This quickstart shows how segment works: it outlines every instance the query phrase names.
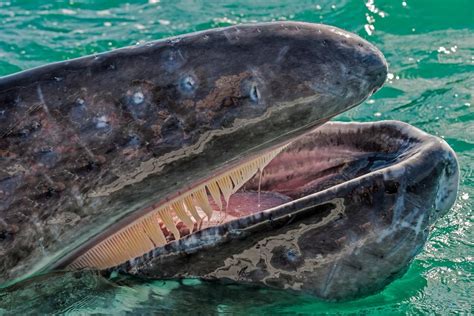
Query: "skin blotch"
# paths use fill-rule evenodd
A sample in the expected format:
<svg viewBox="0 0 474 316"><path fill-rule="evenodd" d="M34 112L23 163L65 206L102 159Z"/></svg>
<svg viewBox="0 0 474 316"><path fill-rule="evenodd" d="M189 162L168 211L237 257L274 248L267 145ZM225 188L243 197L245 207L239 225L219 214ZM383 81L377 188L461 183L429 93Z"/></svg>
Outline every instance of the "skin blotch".
<svg viewBox="0 0 474 316"><path fill-rule="evenodd" d="M238 98L242 97L240 83L245 79L250 77L251 73L246 71L236 75L224 76L220 78L215 82L215 86L213 90L206 97L206 98L197 102L196 105L197 110L206 110L219 111L223 106L225 107L231 105L228 98Z"/></svg>

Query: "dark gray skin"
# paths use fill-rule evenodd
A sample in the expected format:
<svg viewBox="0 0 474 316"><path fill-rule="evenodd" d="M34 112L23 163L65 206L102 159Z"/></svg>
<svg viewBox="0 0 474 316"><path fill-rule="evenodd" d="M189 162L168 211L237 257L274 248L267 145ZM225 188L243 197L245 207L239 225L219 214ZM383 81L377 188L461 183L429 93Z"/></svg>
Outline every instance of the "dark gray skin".
<svg viewBox="0 0 474 316"><path fill-rule="evenodd" d="M271 224L267 216L251 219L251 224L256 223L255 229L248 229L248 220L239 228L236 222L232 224L233 230L224 245L209 245L209 249L200 256L201 249L197 249L195 254L189 254L189 247L183 244L160 251L178 259L166 259L171 265L160 265L175 278L180 277L175 271L191 276L219 265L205 255L210 252L222 264L222 251L229 249L229 262L235 265L230 269L241 269L240 281L254 283L249 277L280 272L279 277L256 281L277 288L293 285L292 281L304 266L308 267L303 279L313 282L298 290L317 294L326 293L324 297L334 299L351 297L373 293L404 272L412 258L422 247L430 226L450 208L456 195L459 174L455 155L445 142L401 122L388 121L375 123L328 123L297 141L264 170L263 187L266 191L290 196L296 201L279 207ZM119 306L125 294L127 298L127 310L140 313L140 307L145 312L155 311L197 312L208 313L213 310L212 295L220 301L243 302L249 306L268 302L268 291L262 292L255 288L216 286L215 282L174 288L179 284L171 282L173 290L160 299L150 288L155 284L118 276L107 280L95 271L84 270L73 272L56 272L32 278L0 291L0 310L15 315L24 313L105 312L111 313L110 305ZM140 277L171 277L161 271L152 271L161 267L149 256L119 269L128 272L133 272ZM320 227L315 227L331 210L331 200L337 195L344 195L344 203L355 204L356 209L348 209ZM293 299L290 293L279 291L269 295L287 301ZM262 255L256 256L255 247L249 247L247 239L261 246ZM251 181L243 191L255 190L255 181ZM318 252L320 256L314 264L308 257ZM251 265L260 256L266 259L258 266ZM295 226L300 228L300 238L295 243ZM158 281L157 288L169 288L164 282ZM246 305L238 304L235 312L245 310ZM289 213L296 214L292 222L287 221ZM232 240L238 228L243 234ZM322 273L315 277L311 267ZM236 274L224 279L236 281ZM377 209L384 201L389 207ZM198 267L189 267L199 258ZM362 177L352 181L347 189L347 180ZM293 225L291 230L284 230L285 225ZM205 279L216 280L206 273ZM402 177L415 174L411 180ZM278 177L291 177L285 182ZM314 238L315 242L307 243L308 238ZM142 293L126 295L127 291ZM293 211L289 210L290 205L295 203ZM199 295L206 291L206 299ZM321 201L329 199L325 206ZM302 230L302 224L309 225ZM269 229L275 233L266 234ZM247 251L243 260L241 254ZM307 162L302 165L300 158ZM407 173L399 171L407 168ZM220 269L219 274L227 272Z"/></svg>
<svg viewBox="0 0 474 316"><path fill-rule="evenodd" d="M324 299L336 300L353 298L375 293L405 272L415 255L420 252L435 221L449 210L456 198L459 178L457 159L449 145L439 138L427 134L405 123L393 121L374 123L328 123L294 142L265 168L261 190L288 195L295 200L280 206L201 231L166 245L119 267L118 271L149 278L196 278L265 285L269 287L308 293ZM250 181L245 190L256 189L255 182Z"/></svg>
<svg viewBox="0 0 474 316"><path fill-rule="evenodd" d="M145 208L235 163L289 140L325 122L335 115L362 102L382 85L387 73L387 65L381 53L373 46L357 36L333 27L298 22L280 22L232 27L207 31L45 66L0 79L0 256L0 282L12 282L58 265L58 261L77 256L83 250L142 214Z"/></svg>

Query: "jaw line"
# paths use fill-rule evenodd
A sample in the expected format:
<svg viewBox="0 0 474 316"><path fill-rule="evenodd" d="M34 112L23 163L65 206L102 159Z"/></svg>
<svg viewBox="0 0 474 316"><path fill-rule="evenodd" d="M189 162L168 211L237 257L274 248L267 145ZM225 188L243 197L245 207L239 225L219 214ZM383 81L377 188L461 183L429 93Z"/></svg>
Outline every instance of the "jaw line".
<svg viewBox="0 0 474 316"><path fill-rule="evenodd" d="M151 174L159 172L168 164L188 156L198 154L203 151L205 147L213 138L229 134L253 124L256 124L272 116L274 112L278 112L294 106L298 104L305 104L316 101L321 95L313 95L313 96L297 99L291 102L280 103L280 105L274 108L270 108L265 114L257 118L245 120L241 119L237 119L230 128L219 130L215 130L209 131L200 136L199 140L195 144L164 155L160 159L154 158L141 163L137 169L127 174L119 175L118 179L94 192L88 194L88 197L100 197L109 195L125 187L142 181ZM278 139L291 134L308 128L321 122L317 121L301 127L299 127L290 132L284 134L262 143L257 147L251 148L241 153L244 155L250 151L254 150Z"/></svg>

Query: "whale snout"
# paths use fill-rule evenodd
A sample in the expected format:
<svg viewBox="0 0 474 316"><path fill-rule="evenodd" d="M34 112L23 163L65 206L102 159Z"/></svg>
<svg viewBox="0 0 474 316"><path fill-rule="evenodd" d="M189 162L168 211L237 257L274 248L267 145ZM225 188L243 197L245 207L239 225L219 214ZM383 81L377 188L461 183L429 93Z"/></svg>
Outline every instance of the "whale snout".
<svg viewBox="0 0 474 316"><path fill-rule="evenodd" d="M354 95L363 97L372 95L382 87L386 80L388 72L388 65L382 53L374 45L359 37L353 36L350 45L345 52L342 62L347 64L348 71L346 73L346 79L349 83L355 81L358 83L353 90Z"/></svg>
<svg viewBox="0 0 474 316"><path fill-rule="evenodd" d="M385 82L387 77L388 71L388 66L386 61L382 54L378 51L373 51L362 58L362 62L365 66L367 70L366 71L367 80L370 86L369 89L372 94L379 90Z"/></svg>
<svg viewBox="0 0 474 316"><path fill-rule="evenodd" d="M294 82L305 81L315 94L328 98L333 98L331 107L334 111L339 113L353 107L361 102L381 88L385 81L388 73L387 63L381 51L366 40L356 35L337 28L318 25L304 25L306 32L295 39L287 55L292 55L292 61L284 67L296 74ZM315 105L320 106L320 102Z"/></svg>

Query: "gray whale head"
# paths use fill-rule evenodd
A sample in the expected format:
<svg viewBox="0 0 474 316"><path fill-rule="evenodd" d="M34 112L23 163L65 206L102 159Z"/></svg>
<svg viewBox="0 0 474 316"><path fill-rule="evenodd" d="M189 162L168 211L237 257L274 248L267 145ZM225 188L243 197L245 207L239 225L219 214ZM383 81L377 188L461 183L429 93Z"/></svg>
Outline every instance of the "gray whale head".
<svg viewBox="0 0 474 316"><path fill-rule="evenodd" d="M204 31L44 66L0 79L0 252L4 258L0 266L0 281L11 283L40 271L63 268L72 269L87 268L109 270L118 266L132 273L145 258L155 258L162 248L173 247L186 238L205 244L196 238L215 226L216 240L220 238L221 226L236 220L245 223L244 218L266 214L265 209L251 207L257 204L270 210L298 197L279 192L244 193L240 188L252 186L252 178L296 140L334 116L359 104L383 85L387 74L387 64L382 54L371 44L355 35L331 26L297 22L277 22L246 25ZM443 209L450 205L451 200L440 198L437 203ZM351 178L341 174L339 178L348 183ZM172 269L154 276L171 275ZM323 298L333 295L313 292ZM312 191L301 191L304 196Z"/></svg>

